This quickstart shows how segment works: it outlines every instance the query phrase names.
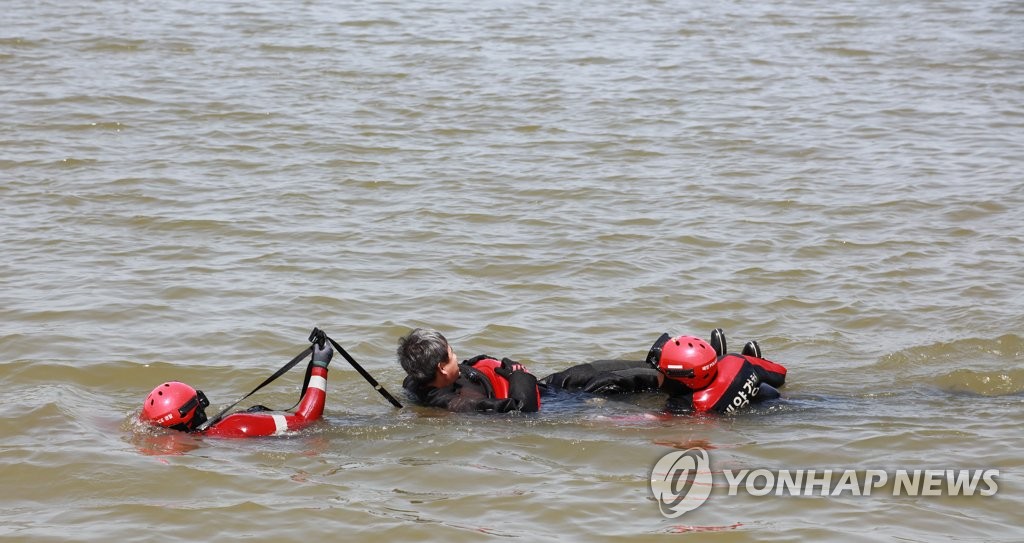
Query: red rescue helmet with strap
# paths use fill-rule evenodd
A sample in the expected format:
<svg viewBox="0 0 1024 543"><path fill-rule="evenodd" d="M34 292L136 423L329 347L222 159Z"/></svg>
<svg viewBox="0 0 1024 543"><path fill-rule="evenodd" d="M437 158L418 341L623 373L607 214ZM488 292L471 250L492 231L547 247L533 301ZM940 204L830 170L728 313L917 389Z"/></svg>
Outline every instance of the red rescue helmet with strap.
<svg viewBox="0 0 1024 543"><path fill-rule="evenodd" d="M709 385L716 375L718 357L713 347L703 339L692 336L680 336L670 339L663 335L652 349L648 359L650 363L655 364L660 371L668 377L677 380L693 390L699 390Z"/></svg>
<svg viewBox="0 0 1024 543"><path fill-rule="evenodd" d="M184 431L191 431L207 420L204 408L209 405L209 401L203 392L181 382L174 381L162 383L155 388L145 399L140 417L142 421L172 429Z"/></svg>

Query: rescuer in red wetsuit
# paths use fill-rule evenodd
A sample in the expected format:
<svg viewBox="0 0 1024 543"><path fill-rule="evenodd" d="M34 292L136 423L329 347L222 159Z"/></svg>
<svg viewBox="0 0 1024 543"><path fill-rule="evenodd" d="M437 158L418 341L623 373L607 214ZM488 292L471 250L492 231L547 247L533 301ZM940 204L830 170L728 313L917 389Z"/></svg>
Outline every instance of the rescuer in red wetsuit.
<svg viewBox="0 0 1024 543"><path fill-rule="evenodd" d="M397 354L398 360L407 373L403 386L421 405L444 408L453 411L490 411L502 413L511 411L534 412L540 410L540 395L536 377L531 374L521 365L507 358L501 360L485 355L478 356L460 363L444 336L437 331L417 328L399 340Z"/></svg>
<svg viewBox="0 0 1024 543"><path fill-rule="evenodd" d="M257 411L253 410L233 413L221 419L199 433L203 435L222 437L252 437L278 435L303 429L322 416L326 399L326 383L329 364L333 356L333 349L330 343L321 339L312 346L312 358L307 369L308 381L294 412ZM140 417L142 421L168 428L192 433L208 419L204 409L210 404L203 392L181 382L173 381L158 385L145 399Z"/></svg>
<svg viewBox="0 0 1024 543"><path fill-rule="evenodd" d="M732 413L753 403L780 397L777 389L785 383L786 367L762 358L760 348L756 341L747 342L740 354L727 352L725 335L721 329L714 329L711 335L711 344L694 336L680 336L671 338L665 333L654 343L645 361L605 360L575 366L541 379L542 385L569 390L580 390L605 395L651 391L667 392L669 396L666 407L670 412L707 412Z"/></svg>

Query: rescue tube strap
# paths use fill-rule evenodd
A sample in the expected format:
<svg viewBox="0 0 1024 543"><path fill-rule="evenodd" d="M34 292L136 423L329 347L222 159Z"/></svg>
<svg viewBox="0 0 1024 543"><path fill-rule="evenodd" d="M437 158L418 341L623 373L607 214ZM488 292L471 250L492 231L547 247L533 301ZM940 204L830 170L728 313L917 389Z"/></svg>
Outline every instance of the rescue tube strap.
<svg viewBox="0 0 1024 543"><path fill-rule="evenodd" d="M367 382L396 408L403 408L402 404L396 399L365 370L361 365L357 363L353 357L332 338L325 336L331 344Z"/></svg>
<svg viewBox="0 0 1024 543"><path fill-rule="evenodd" d="M389 393L364 369L354 359L349 353L323 331L315 327L308 338L311 343L323 345L324 340L329 341L334 348L383 396L398 408L403 408L402 404ZM278 378L291 369L299 362L314 352L312 344L278 370L250 392L242 397L196 428L195 432L202 432L218 422L233 408L241 402ZM302 390L304 395L306 389L311 383L311 364L307 370ZM322 381L317 381L313 387L323 389ZM296 405L301 402L301 395L300 400Z"/></svg>
<svg viewBox="0 0 1024 543"><path fill-rule="evenodd" d="M311 355L314 347L310 346L283 366L249 393L243 396L213 417L211 417L205 422L196 428L195 432L202 432L214 424L220 421L228 411L244 400L288 371L307 356Z"/></svg>

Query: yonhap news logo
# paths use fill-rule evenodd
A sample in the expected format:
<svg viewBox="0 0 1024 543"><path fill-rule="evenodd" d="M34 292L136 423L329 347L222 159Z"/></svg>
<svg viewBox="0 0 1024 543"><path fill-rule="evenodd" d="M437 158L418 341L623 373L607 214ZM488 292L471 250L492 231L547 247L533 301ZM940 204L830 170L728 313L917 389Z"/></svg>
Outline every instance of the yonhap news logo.
<svg viewBox="0 0 1024 543"><path fill-rule="evenodd" d="M700 448L693 448L683 451L674 451L663 456L652 469L651 480L651 490L658 502L662 515L668 518L675 518L702 505L709 498L713 485L713 476L707 451Z"/></svg>
<svg viewBox="0 0 1024 543"><path fill-rule="evenodd" d="M790 469L786 470L748 469L712 471L708 452L701 448L691 448L684 451L673 451L660 458L651 471L650 488L663 516L670 518L676 518L699 507L709 499L714 487L728 487L728 496L735 496L742 492L751 496L867 496L884 494L894 496L994 496L998 490L999 470L899 469L890 471L875 469L858 470L848 469Z"/></svg>

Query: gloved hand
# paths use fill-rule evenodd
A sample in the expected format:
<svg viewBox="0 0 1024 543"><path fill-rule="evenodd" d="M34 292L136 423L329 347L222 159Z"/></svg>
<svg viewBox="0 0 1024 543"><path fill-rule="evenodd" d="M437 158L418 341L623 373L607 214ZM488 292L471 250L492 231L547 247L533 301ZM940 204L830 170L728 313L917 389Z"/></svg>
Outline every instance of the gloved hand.
<svg viewBox="0 0 1024 543"><path fill-rule="evenodd" d="M334 353L331 343L328 341L324 340L321 345L316 342L313 343L312 365L327 369Z"/></svg>
<svg viewBox="0 0 1024 543"><path fill-rule="evenodd" d="M506 373L518 371L526 372L527 370L523 365L508 358L502 358L500 368L496 368L495 372L507 378L509 377Z"/></svg>
<svg viewBox="0 0 1024 543"><path fill-rule="evenodd" d="M507 358L503 358L500 366L494 369L496 374L505 378L509 383L509 398L516 400L519 404L518 409L524 412L538 412L539 408L537 381L536 377L529 373L524 366Z"/></svg>

